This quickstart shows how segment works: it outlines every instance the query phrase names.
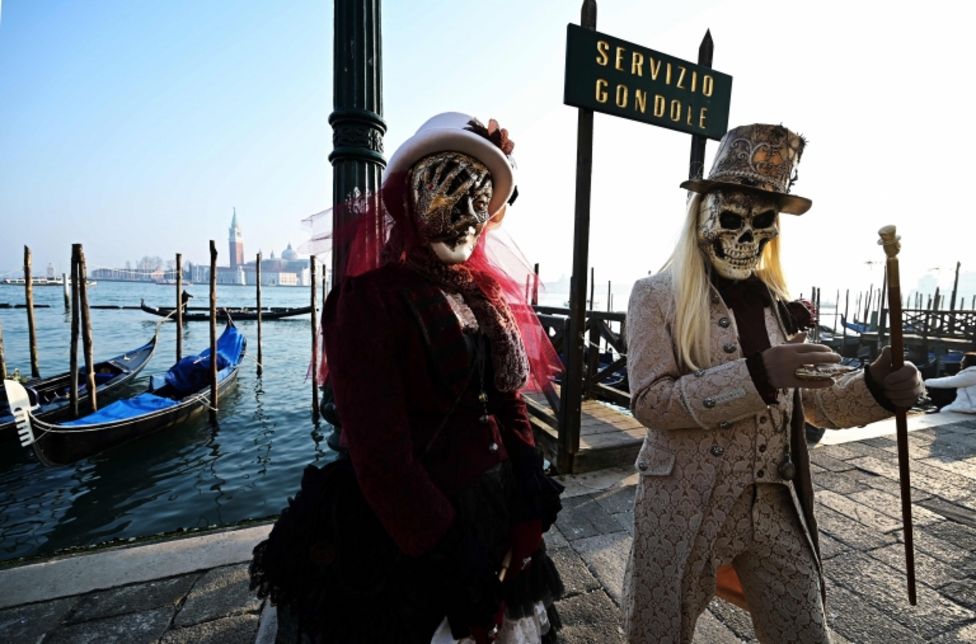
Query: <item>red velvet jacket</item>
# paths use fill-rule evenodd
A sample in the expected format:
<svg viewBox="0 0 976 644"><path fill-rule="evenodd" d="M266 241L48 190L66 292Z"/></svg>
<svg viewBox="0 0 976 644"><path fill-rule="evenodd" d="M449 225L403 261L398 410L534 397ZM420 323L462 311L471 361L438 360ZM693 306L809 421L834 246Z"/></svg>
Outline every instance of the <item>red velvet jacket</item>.
<svg viewBox="0 0 976 644"><path fill-rule="evenodd" d="M483 382L471 368L471 354L457 319L440 288L406 267L393 264L345 281L340 289L334 289L326 301L323 322L330 377L345 442L365 498L402 552L415 557L435 546L451 526L455 514L449 498L492 466L507 459L514 441L535 445L526 409L520 394L497 392L488 378L484 384L490 416L482 423L483 403L477 399ZM436 432L438 437L423 455Z"/></svg>

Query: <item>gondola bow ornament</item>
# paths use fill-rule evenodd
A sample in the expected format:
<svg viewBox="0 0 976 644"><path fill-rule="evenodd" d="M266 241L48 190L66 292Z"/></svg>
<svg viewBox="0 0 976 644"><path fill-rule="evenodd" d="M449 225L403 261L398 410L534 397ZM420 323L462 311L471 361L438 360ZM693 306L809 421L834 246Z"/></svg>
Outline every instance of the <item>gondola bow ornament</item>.
<svg viewBox="0 0 976 644"><path fill-rule="evenodd" d="M892 370L900 369L904 364L904 347L898 254L900 250L900 240L894 225L886 225L879 230L880 242L886 254L886 266L888 301L890 317L891 363ZM906 574L909 603L916 606L916 581L914 555L909 455L906 409L897 409L895 415L900 487L906 562Z"/></svg>

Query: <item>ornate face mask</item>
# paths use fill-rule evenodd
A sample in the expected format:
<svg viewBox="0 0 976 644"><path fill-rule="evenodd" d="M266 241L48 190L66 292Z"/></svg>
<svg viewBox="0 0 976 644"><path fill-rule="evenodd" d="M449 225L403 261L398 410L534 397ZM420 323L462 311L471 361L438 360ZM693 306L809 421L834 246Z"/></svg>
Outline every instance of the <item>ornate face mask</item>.
<svg viewBox="0 0 976 644"><path fill-rule="evenodd" d="M487 167L472 157L457 152L444 152L425 157L412 167L408 178L410 210L413 214L420 237L429 245L440 260L448 264L464 262L471 256L486 222L490 216L488 209L493 192L491 176Z"/></svg>
<svg viewBox="0 0 976 644"><path fill-rule="evenodd" d="M766 244L778 235L778 209L774 200L754 193L731 191L713 191L704 196L699 214L698 238L701 249L717 272L727 279L740 280L748 278L758 265L763 250Z"/></svg>

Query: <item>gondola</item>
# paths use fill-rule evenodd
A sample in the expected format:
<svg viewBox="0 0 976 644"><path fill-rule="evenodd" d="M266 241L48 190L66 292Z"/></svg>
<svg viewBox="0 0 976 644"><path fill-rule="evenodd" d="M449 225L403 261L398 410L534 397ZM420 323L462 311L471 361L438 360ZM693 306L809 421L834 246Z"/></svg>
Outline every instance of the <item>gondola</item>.
<svg viewBox="0 0 976 644"><path fill-rule="evenodd" d="M119 400L93 413L79 419L57 424L41 421L24 409L26 392L19 384L6 381L22 444L31 446L41 463L48 466L69 464L107 449L184 423L209 409L210 403L210 348L199 354L185 357L170 368L156 387L156 376L151 378L148 390L133 397ZM218 397L234 386L239 368L245 352L246 340L229 319L217 342L218 370L217 379Z"/></svg>
<svg viewBox="0 0 976 644"><path fill-rule="evenodd" d="M158 334L154 334L151 340L139 348L96 363L93 368L96 382L96 401L109 401L115 398L143 369L155 352ZM30 380L24 385L28 393L34 417L45 421L54 422L68 417L71 413L70 400L71 372L61 374L43 379ZM13 429L15 423L8 404L4 386L0 383L0 433ZM79 409L84 409L89 399L86 379L83 372L79 374L78 391Z"/></svg>
<svg viewBox="0 0 976 644"><path fill-rule="evenodd" d="M265 307L261 309L261 315L262 321L281 319L311 313L311 305L303 307ZM256 307L241 307L239 308L218 308L216 311L218 320L226 320L229 316L236 321L247 320L256 320L258 311ZM183 315L183 321L206 321L210 320L209 307L185 307ZM143 311L157 316L175 319L175 307L151 307L140 301L140 307Z"/></svg>

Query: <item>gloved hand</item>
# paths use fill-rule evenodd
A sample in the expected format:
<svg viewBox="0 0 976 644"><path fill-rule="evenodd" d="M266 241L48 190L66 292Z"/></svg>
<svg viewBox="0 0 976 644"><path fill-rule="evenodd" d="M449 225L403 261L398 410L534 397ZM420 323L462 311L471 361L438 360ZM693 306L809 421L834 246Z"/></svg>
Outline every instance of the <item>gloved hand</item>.
<svg viewBox="0 0 976 644"><path fill-rule="evenodd" d="M918 370L913 363L905 361L903 366L894 371L891 364L891 347L887 345L869 367L872 379L882 387L884 396L896 407L902 409L909 409L924 392L924 387L920 378Z"/></svg>
<svg viewBox="0 0 976 644"><path fill-rule="evenodd" d="M505 604L501 603L494 617L490 627L478 626L470 628L470 637L475 640L475 644L489 644L496 639L503 622L505 608Z"/></svg>
<svg viewBox="0 0 976 644"><path fill-rule="evenodd" d="M432 562L438 567L443 583L444 600L449 624L454 637L458 639L480 632L490 633L497 624L498 616L502 601L501 585L488 550L473 531L463 526L455 524L432 554Z"/></svg>
<svg viewBox="0 0 976 644"><path fill-rule="evenodd" d="M512 526L511 534L512 544L510 561L505 581L512 579L531 565L532 556L540 547L542 543L542 521L537 519L517 523Z"/></svg>
<svg viewBox="0 0 976 644"><path fill-rule="evenodd" d="M761 355L768 382L774 389L789 388L825 388L833 385L834 381L828 377L820 379L800 379L795 375L796 369L804 365L830 364L841 362L841 356L825 345L805 343L806 333L802 331L784 344L772 347L763 351Z"/></svg>

